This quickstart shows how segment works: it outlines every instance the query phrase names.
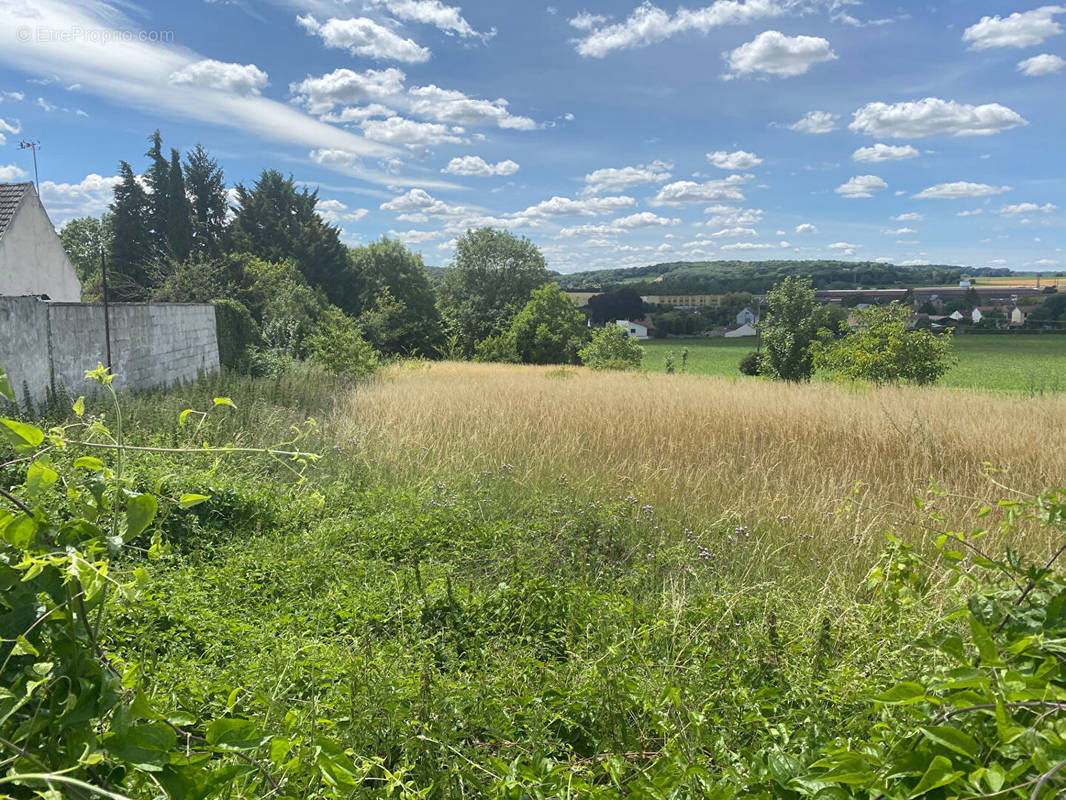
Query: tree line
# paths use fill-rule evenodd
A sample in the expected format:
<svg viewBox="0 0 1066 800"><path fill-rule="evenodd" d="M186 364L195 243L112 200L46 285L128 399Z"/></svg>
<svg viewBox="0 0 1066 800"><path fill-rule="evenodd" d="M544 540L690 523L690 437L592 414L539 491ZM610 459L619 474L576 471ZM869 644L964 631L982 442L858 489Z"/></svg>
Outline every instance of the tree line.
<svg viewBox="0 0 1066 800"><path fill-rule="evenodd" d="M445 357L535 363L580 363L582 351L594 337L585 317L558 288L540 250L527 238L488 228L469 231L459 239L451 268L431 278L421 256L388 237L356 248L344 245L339 228L325 220L318 209L318 191L300 186L277 170L264 170L252 185L237 183L230 192L221 165L200 144L184 155L173 147L167 153L159 130L150 135L142 173L124 160L107 214L71 220L59 234L90 301L103 297L102 251L105 255L110 298L115 301L213 302L220 322L220 350L225 366L260 373L274 372L293 359L312 359L328 369L356 374L373 370L382 357ZM616 341L614 348L633 361L632 347Z"/></svg>
<svg viewBox="0 0 1066 800"><path fill-rule="evenodd" d="M725 294L733 292L748 292L763 294L789 276L800 273L808 276L816 289L847 289L863 287L900 288L956 284L964 275L989 277L1012 274L1011 270L1000 268L978 268L944 265L900 266L875 262L774 260L770 261L731 261L681 262L573 273L558 278L564 290L579 291L594 289L606 291L627 287L642 295L703 294Z"/></svg>

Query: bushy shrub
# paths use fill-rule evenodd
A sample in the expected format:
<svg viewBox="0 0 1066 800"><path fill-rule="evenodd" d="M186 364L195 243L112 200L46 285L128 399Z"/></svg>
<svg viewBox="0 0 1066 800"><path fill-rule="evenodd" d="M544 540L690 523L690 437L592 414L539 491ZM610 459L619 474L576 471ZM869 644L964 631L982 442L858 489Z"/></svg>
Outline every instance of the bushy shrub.
<svg viewBox="0 0 1066 800"><path fill-rule="evenodd" d="M356 377L372 374L379 366L378 356L370 344L363 338L357 322L338 308L331 306L323 314L319 320L315 331L305 340L311 361L330 372Z"/></svg>
<svg viewBox="0 0 1066 800"><path fill-rule="evenodd" d="M247 308L238 301L229 299L214 300L217 339L220 363L223 367L243 373L248 373L250 362L250 348L258 345L260 341L256 324Z"/></svg>
<svg viewBox="0 0 1066 800"><path fill-rule="evenodd" d="M761 374L761 355L753 351L745 355L740 362L739 369L742 374L750 376L757 376Z"/></svg>
<svg viewBox="0 0 1066 800"><path fill-rule="evenodd" d="M952 338L950 333L934 334L925 330L907 330L908 308L896 304L874 307L857 312L858 325L855 330L838 340L817 344L813 350L815 366L848 380L863 380L879 383L902 382L922 385L935 383L956 361L951 348Z"/></svg>
<svg viewBox="0 0 1066 800"><path fill-rule="evenodd" d="M475 348L475 360L481 362L521 363L521 359L518 353L514 332L510 330L499 335L486 338L477 344Z"/></svg>
<svg viewBox="0 0 1066 800"><path fill-rule="evenodd" d="M594 331L591 342L578 352L583 364L593 369L604 370L632 370L639 369L643 361L644 349L621 327L614 323L610 323Z"/></svg>

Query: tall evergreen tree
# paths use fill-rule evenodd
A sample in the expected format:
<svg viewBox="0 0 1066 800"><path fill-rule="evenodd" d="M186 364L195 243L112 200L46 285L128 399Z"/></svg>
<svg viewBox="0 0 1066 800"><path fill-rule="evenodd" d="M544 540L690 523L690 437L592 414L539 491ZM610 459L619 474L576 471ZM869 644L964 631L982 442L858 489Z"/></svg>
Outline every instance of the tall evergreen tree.
<svg viewBox="0 0 1066 800"><path fill-rule="evenodd" d="M265 260L279 262L289 258L293 259L309 283L324 290L330 302L350 313L358 313L360 297L350 282L348 254L339 237L339 229L326 223L316 212L317 192L306 189L297 191L293 177L285 178L279 171L264 171L251 189L239 184L236 188L240 207L231 229L236 249L252 253Z"/></svg>
<svg viewBox="0 0 1066 800"><path fill-rule="evenodd" d="M112 291L112 297L117 300L143 300L148 297L150 285L148 267L153 261L153 236L150 223L151 212L150 199L140 184L131 166L125 160L119 164L121 181L115 188L113 202L110 207L111 215L111 234L108 276Z"/></svg>
<svg viewBox="0 0 1066 800"><path fill-rule="evenodd" d="M168 254L167 234L168 230L167 218L169 210L170 163L162 151L162 138L158 129L148 138L151 145L145 156L151 161L144 176L149 192L149 222L154 260L160 260Z"/></svg>
<svg viewBox="0 0 1066 800"><path fill-rule="evenodd" d="M179 262L184 262L188 257L192 248L192 208L186 193L186 188L180 160L180 152L176 149L172 149L170 163L168 187L167 238L170 255Z"/></svg>
<svg viewBox="0 0 1066 800"><path fill-rule="evenodd" d="M193 225L193 248L197 253L216 254L221 250L226 232L228 209L226 189L223 172L217 163L199 143L186 157L184 172L186 189L192 205Z"/></svg>

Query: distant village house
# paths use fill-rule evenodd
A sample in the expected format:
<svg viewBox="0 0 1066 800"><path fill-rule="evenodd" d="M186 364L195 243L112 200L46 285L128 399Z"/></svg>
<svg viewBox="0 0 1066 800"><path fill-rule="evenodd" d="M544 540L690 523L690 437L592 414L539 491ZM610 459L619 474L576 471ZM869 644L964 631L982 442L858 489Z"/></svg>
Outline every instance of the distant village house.
<svg viewBox="0 0 1066 800"><path fill-rule="evenodd" d="M624 320L617 320L616 324L625 330L629 337L639 340L645 340L649 339L649 327L645 324Z"/></svg>

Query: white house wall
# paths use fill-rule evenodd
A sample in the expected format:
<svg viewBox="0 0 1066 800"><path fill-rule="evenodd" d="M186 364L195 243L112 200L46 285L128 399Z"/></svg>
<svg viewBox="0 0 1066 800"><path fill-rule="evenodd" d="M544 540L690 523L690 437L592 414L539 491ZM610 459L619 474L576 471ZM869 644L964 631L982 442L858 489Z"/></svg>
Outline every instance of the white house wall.
<svg viewBox="0 0 1066 800"><path fill-rule="evenodd" d="M77 302L81 300L81 286L76 274L48 217L35 192L27 191L0 240L0 295L12 296L45 295L56 301Z"/></svg>

